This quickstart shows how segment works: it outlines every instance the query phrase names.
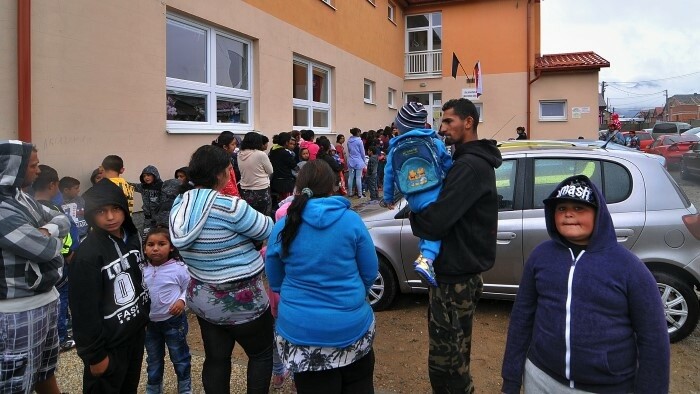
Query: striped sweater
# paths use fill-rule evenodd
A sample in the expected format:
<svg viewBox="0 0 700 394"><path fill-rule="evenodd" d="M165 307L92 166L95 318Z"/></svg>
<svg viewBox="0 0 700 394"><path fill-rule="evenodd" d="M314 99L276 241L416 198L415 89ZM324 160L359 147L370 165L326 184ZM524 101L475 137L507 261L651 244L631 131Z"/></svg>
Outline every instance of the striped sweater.
<svg viewBox="0 0 700 394"><path fill-rule="evenodd" d="M170 233L173 245L177 247L188 267L192 277L205 283L218 284L246 279L259 274L264 268L264 262L252 242L266 240L271 232L273 224L272 219L255 211L243 199L223 195L211 189L192 189L177 197L170 212Z"/></svg>

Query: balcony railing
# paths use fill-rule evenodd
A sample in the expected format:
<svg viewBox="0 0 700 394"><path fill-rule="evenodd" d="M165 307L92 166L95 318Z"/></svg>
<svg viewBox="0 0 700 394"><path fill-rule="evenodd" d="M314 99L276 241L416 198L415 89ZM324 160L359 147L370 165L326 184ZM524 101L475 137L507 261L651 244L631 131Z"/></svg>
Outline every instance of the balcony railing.
<svg viewBox="0 0 700 394"><path fill-rule="evenodd" d="M436 51L428 51L410 52L405 54L405 79L411 79L442 76L442 53L441 49Z"/></svg>

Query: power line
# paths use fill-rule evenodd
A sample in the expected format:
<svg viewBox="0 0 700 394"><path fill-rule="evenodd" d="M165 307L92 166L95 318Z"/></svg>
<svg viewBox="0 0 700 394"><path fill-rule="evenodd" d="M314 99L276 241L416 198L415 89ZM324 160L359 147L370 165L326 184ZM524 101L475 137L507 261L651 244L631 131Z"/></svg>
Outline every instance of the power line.
<svg viewBox="0 0 700 394"><path fill-rule="evenodd" d="M607 86L618 91L632 95L637 96L651 96L655 95L662 94L665 92L663 91L656 92L650 93L640 93L630 92L619 88L615 86Z"/></svg>
<svg viewBox="0 0 700 394"><path fill-rule="evenodd" d="M698 72L694 72L686 74L669 77L651 80L638 81L622 82L618 81L616 82L612 82L606 81L607 86L608 85L613 84L632 84L649 83L653 82L664 81L673 79L682 78L694 75L700 74L700 71L696 71Z"/></svg>

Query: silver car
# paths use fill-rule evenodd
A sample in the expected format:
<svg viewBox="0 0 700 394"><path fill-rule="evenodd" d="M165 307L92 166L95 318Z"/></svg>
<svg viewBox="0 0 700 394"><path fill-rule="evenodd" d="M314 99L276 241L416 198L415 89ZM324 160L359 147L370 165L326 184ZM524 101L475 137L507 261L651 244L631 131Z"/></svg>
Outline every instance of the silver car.
<svg viewBox="0 0 700 394"><path fill-rule="evenodd" d="M548 239L542 202L560 181L575 174L585 174L600 187L606 198L619 242L638 256L655 276L665 307L671 341L678 341L690 334L697 324L700 305L695 289L700 287L700 217L696 208L664 168L655 160L635 152L613 151L587 147L535 146L502 146L503 164L495 171L499 198L499 218L496 262L492 269L484 273L484 298L515 299L524 264L532 250L540 243ZM356 206L372 236L380 260L379 275L371 291L370 300L376 311L388 308L398 293L426 292L427 288L414 271L412 264L418 253L417 239L411 232L406 202L401 198L392 211L373 205Z"/></svg>

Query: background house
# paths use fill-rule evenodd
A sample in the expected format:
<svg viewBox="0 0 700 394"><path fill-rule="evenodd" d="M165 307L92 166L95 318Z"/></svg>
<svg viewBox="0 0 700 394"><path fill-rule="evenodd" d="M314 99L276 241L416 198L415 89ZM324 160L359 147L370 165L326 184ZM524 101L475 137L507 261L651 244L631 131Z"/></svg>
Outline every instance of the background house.
<svg viewBox="0 0 700 394"><path fill-rule="evenodd" d="M669 97L667 102L668 114L668 121L673 121L691 123L691 122L700 120L700 95L695 93L693 94L680 94Z"/></svg>

